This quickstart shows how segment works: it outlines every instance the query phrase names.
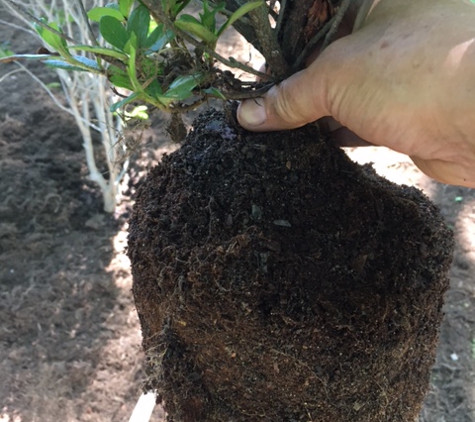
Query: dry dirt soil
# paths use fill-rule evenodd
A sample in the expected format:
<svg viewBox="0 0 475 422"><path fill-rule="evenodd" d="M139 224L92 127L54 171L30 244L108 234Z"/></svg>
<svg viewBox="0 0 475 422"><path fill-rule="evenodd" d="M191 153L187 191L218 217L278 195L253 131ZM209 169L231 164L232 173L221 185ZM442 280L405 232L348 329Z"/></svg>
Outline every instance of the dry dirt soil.
<svg viewBox="0 0 475 422"><path fill-rule="evenodd" d="M140 394L144 377L139 327L130 292L131 284L129 265L124 253L127 221L133 199L134 185L170 146L157 117L153 121L152 129L143 133L142 144L128 181L123 185L121 202L115 215L104 215L97 188L86 179L87 170L79 132L72 118L59 110L31 78L23 72L3 76L16 69L14 64L0 65L0 408L0 422L109 421L127 421ZM431 387L419 422L469 422L475 420L475 190L443 185L429 180L416 169L407 157L379 148L362 148L347 151L358 162L374 161L376 170L393 181L419 186L439 206L447 222L455 232L457 243L451 274L451 288L447 294L444 319L436 362L432 374ZM34 37L2 23L0 27L0 42L18 53L33 53L40 45ZM28 67L47 83L56 81L54 73L36 64ZM163 420L162 410L157 406L151 420L157 422ZM0 8L1 20L7 17Z"/></svg>

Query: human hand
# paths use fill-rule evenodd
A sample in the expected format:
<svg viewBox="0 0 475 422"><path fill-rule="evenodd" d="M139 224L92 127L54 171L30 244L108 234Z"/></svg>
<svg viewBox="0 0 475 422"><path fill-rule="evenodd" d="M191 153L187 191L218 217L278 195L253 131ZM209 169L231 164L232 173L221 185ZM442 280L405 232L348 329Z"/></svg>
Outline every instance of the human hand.
<svg viewBox="0 0 475 422"><path fill-rule="evenodd" d="M380 0L359 30L334 42L307 68L274 87L262 98L243 102L238 111L238 119L242 126L251 131L269 131L295 128L326 116L331 116L344 127L333 133L337 143L347 145L364 140L372 144L384 146L409 155L424 173L444 183L475 187L475 26L475 5L464 0Z"/></svg>

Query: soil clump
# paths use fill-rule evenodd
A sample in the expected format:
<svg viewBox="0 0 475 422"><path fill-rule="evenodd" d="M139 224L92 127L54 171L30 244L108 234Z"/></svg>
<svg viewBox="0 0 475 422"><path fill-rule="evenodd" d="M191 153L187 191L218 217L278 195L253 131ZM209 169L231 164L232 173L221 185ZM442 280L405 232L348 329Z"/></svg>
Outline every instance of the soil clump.
<svg viewBox="0 0 475 422"><path fill-rule="evenodd" d="M294 131L255 135L231 124L228 114L212 110L200 115L182 147L153 169L139 189L130 224L128 253L132 263L134 297L142 328L144 349L148 360L149 388L157 391L172 422L226 421L405 422L416 420L425 395L434 358L454 241L435 206L417 188L395 185L375 174L371 167L355 165L312 125Z"/></svg>

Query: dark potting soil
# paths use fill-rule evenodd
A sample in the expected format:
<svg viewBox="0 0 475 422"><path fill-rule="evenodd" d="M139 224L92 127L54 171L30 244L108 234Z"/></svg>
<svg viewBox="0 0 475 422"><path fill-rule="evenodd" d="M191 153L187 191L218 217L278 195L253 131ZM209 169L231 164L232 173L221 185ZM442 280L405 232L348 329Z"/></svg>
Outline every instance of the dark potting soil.
<svg viewBox="0 0 475 422"><path fill-rule="evenodd" d="M200 116L182 147L152 170L138 192L129 231L129 251L134 279L133 292L143 331L143 345L148 359L149 388L157 391L172 422L222 421L411 422L416 418L428 386L430 369L433 362L453 245L452 235L431 203L417 188L395 185L376 175L370 166L359 167L312 126L289 132L251 134L234 125L227 114L211 110Z"/></svg>

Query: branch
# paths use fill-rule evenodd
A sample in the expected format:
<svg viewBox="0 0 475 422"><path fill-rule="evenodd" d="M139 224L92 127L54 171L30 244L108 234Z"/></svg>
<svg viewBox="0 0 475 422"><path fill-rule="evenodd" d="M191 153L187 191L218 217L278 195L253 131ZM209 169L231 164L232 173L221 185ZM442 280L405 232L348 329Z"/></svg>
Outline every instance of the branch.
<svg viewBox="0 0 475 422"><path fill-rule="evenodd" d="M73 111L62 105L50 89L46 85L46 84L27 68L19 62L15 62L21 69L23 71L27 73L31 78L37 82L53 101L57 107L69 114L76 117ZM100 129L90 121L84 120L86 119L81 118L82 124L86 125L99 132L100 132Z"/></svg>
<svg viewBox="0 0 475 422"><path fill-rule="evenodd" d="M283 55L281 47L277 41L276 32L274 32L270 24L267 7L264 5L249 12L250 19L256 32L257 39L261 47L261 52L264 56L269 67L278 79L289 76L289 67Z"/></svg>
<svg viewBox="0 0 475 422"><path fill-rule="evenodd" d="M63 39L72 43L76 44L80 44L72 38L61 32L54 29L43 22L30 13L22 6L12 0L5 0L8 4L10 6L18 13L22 16L32 20L35 23L45 29L59 36Z"/></svg>
<svg viewBox="0 0 475 422"><path fill-rule="evenodd" d="M0 19L0 24L11 27L18 30L23 31L31 35L35 36L39 35L37 33L30 29L28 29L23 26L14 24L15 23L10 22Z"/></svg>
<svg viewBox="0 0 475 422"><path fill-rule="evenodd" d="M282 28L283 19L285 14L287 2L287 0L280 0L280 7L278 17L276 23L275 31L278 36Z"/></svg>
<svg viewBox="0 0 475 422"><path fill-rule="evenodd" d="M304 48L297 58L292 69L295 72L301 69L304 65L307 58L312 52L323 37L325 37L323 44L320 49L321 52L330 44L340 25L342 20L350 5L351 0L343 0L336 14L315 34L305 46Z"/></svg>
<svg viewBox="0 0 475 422"><path fill-rule="evenodd" d="M1 77L0 78L0 84L6 79L10 76L16 73L21 72L24 70L22 69L16 69L7 73Z"/></svg>
<svg viewBox="0 0 475 422"><path fill-rule="evenodd" d="M240 100L256 98L260 97L268 91L273 85L274 87L274 83L270 83L260 88L259 88L249 91L233 92L229 92L223 91L223 95L229 100Z"/></svg>
<svg viewBox="0 0 475 422"><path fill-rule="evenodd" d="M95 45L99 45L93 30L90 24L90 22L82 0L77 0L81 14L85 24L86 24L91 40Z"/></svg>
<svg viewBox="0 0 475 422"><path fill-rule="evenodd" d="M331 42L333 37L336 33L340 25L342 20L350 5L351 0L343 0L335 16L331 19L332 24L326 36L323 44L320 51L323 51Z"/></svg>
<svg viewBox="0 0 475 422"><path fill-rule="evenodd" d="M196 47L197 47L225 65L232 68L237 68L243 71L257 76L263 80L270 80L271 78L269 74L257 71L253 68L246 65L238 61L231 57L227 59L217 53L212 49L208 47L174 25L170 18L165 13L160 0L144 0L143 2L147 7L152 15L157 21L161 22L170 30L181 37L182 39Z"/></svg>
<svg viewBox="0 0 475 422"><path fill-rule="evenodd" d="M333 18L329 21L311 38L297 58L293 67L293 71L295 72L301 69L304 65L307 58L312 52L315 48L319 41L327 34L328 34L332 26L333 20Z"/></svg>
<svg viewBox="0 0 475 422"><path fill-rule="evenodd" d="M315 0L300 0L298 1L286 1L283 19L283 21L278 35L284 56L288 63L293 63L295 59L305 47L303 37L303 28L305 28L308 18L308 12Z"/></svg>

